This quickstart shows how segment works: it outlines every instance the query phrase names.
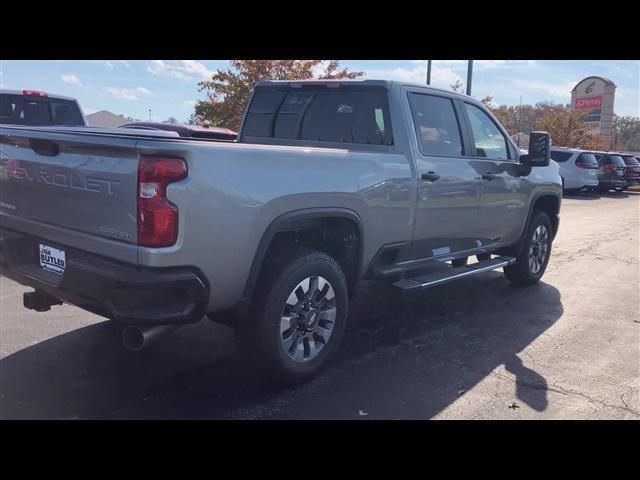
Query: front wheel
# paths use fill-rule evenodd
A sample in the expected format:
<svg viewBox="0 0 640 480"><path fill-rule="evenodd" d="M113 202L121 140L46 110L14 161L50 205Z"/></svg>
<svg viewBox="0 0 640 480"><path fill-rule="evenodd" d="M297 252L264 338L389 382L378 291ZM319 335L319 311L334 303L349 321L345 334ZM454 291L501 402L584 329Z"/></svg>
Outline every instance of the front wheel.
<svg viewBox="0 0 640 480"><path fill-rule="evenodd" d="M552 226L549 218L546 213L539 211L535 211L529 224L526 235L526 239L521 251L514 264L504 267L504 272L508 280L515 285L531 285L537 283L543 275L546 269L550 256L552 240Z"/></svg>
<svg viewBox="0 0 640 480"><path fill-rule="evenodd" d="M346 324L348 301L346 278L339 264L330 256L322 252L306 248L300 248L295 250L278 264L268 268L256 287L257 295L251 315L242 322L238 330L242 350L256 361L257 366L265 368L265 372L279 383L289 385L305 381L320 371L341 341Z"/></svg>

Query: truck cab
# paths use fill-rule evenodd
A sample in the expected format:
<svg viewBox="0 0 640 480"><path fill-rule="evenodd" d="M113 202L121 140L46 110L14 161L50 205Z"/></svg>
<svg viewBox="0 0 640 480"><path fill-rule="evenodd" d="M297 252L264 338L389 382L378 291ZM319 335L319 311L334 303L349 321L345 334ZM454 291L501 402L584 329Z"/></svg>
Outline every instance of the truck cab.
<svg viewBox="0 0 640 480"><path fill-rule="evenodd" d="M28 90L9 90L1 89L0 94L0 124L41 126L48 125L71 126L88 126L87 121L76 99L58 95L51 95L44 91Z"/></svg>

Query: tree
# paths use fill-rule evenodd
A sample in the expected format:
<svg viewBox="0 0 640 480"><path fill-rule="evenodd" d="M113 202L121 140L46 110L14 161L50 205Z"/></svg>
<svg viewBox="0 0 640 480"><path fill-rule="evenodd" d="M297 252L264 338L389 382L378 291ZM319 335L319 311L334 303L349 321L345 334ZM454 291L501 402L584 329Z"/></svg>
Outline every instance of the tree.
<svg viewBox="0 0 640 480"><path fill-rule="evenodd" d="M456 82L450 85L450 87L454 92L458 92L458 91L462 92L462 88L463 86L462 82L459 81L461 80L456 80Z"/></svg>
<svg viewBox="0 0 640 480"><path fill-rule="evenodd" d="M589 133L589 127L583 122L587 112L572 111L568 108L556 108L548 109L536 123L536 129L546 131L550 133L553 145L595 150L603 149L603 145L600 137Z"/></svg>
<svg viewBox="0 0 640 480"><path fill-rule="evenodd" d="M620 116L614 115L613 126L615 141L615 148L624 151L640 151L640 118L632 116Z"/></svg>
<svg viewBox="0 0 640 480"><path fill-rule="evenodd" d="M177 124L178 122L176 118L172 117L170 117L170 118L164 121L163 123L173 124Z"/></svg>
<svg viewBox="0 0 640 480"><path fill-rule="evenodd" d="M334 60L326 62L321 60L232 60L230 68L217 70L213 75L211 80L199 82L199 90L207 92L207 100L197 102L195 108L195 115L199 120L195 118L189 120L201 122L207 120L214 126L238 129L245 109L250 97L252 90L257 82L264 80L302 80L315 78L320 79L352 79L362 76L364 72L352 72L345 68L340 68L339 62Z"/></svg>
<svg viewBox="0 0 640 480"><path fill-rule="evenodd" d="M493 96L489 95L487 95L487 96L482 99L481 98L481 103L490 109L493 107L494 107L493 102Z"/></svg>

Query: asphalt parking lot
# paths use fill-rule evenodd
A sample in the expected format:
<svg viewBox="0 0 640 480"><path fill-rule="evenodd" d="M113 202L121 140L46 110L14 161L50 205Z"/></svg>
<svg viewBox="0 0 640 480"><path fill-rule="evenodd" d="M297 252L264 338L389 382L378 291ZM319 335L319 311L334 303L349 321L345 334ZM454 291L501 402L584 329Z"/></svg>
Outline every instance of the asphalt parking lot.
<svg viewBox="0 0 640 480"><path fill-rule="evenodd" d="M140 353L125 352L115 326L69 305L60 306L42 314L22 309L22 292L29 290L4 278L0 279L0 418L55 419L101 418L220 419L640 419L640 273L639 264L640 190L620 194L568 196L563 199L560 231L553 247L550 265L540 285L521 289L510 286L500 270L404 297L389 285L366 283L350 310L351 325L337 357L323 374L306 385L286 390L272 388L250 371L236 353L232 330L206 320L166 336Z"/></svg>

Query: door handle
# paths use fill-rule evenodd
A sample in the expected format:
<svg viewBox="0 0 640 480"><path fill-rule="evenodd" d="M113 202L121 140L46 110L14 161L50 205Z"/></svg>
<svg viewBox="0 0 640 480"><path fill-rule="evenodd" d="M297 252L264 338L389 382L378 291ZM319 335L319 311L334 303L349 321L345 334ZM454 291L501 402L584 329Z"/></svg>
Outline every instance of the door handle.
<svg viewBox="0 0 640 480"><path fill-rule="evenodd" d="M440 175L439 175L434 172L429 172L427 173L423 173L421 176L422 179L428 181L432 182L437 181L440 177Z"/></svg>
<svg viewBox="0 0 640 480"><path fill-rule="evenodd" d="M496 178L496 175L491 173L487 173L482 175L482 179L490 181Z"/></svg>

